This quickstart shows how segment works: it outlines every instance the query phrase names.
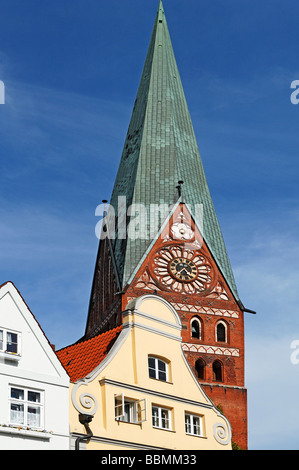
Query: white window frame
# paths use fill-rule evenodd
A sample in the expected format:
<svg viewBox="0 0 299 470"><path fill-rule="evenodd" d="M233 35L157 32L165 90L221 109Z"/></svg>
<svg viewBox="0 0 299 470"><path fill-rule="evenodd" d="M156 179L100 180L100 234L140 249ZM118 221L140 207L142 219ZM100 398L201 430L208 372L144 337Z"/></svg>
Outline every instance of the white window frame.
<svg viewBox="0 0 299 470"><path fill-rule="evenodd" d="M21 333L10 329L0 327L0 352L6 354L4 355L20 356L21 352ZM8 339L8 335L12 334L10 335L16 335L16 340L17 341L13 342ZM17 346L15 351L9 351L9 344L13 344Z"/></svg>
<svg viewBox="0 0 299 470"><path fill-rule="evenodd" d="M155 356L148 356L148 363L149 377L163 382L169 382L169 365L165 360ZM161 370L159 367L159 363L165 365L165 371ZM149 366L149 360L153 360L154 362L154 367ZM165 375L165 380L161 378L160 377L160 373ZM154 376L153 378L150 374L150 370L154 372Z"/></svg>
<svg viewBox="0 0 299 470"><path fill-rule="evenodd" d="M188 412L185 412L185 431L187 435L197 436L199 437L203 437L203 417L200 415L193 414ZM187 423L187 422L187 418L189 418L191 422ZM196 420L200 421L198 422L200 423L196 424ZM189 431L187 430L187 426L189 427ZM195 431L197 430L198 432Z"/></svg>
<svg viewBox="0 0 299 470"><path fill-rule="evenodd" d="M115 419L119 421L136 424L139 424L147 420L147 408L146 399L141 399L135 400L125 397L123 393L114 396L115 400L114 399L115 413Z"/></svg>
<svg viewBox="0 0 299 470"><path fill-rule="evenodd" d="M19 426L37 430L44 429L44 391L17 385L10 385L9 388L9 424L15 426ZM13 404L19 407L23 410L22 413L23 419L13 419L12 416L13 411L12 408ZM30 422L30 408L33 409L39 410L39 424ZM17 390L23 393L23 395L21 398L12 396L13 390ZM35 401L30 398L30 393L34 394L40 397L39 401Z"/></svg>
<svg viewBox="0 0 299 470"><path fill-rule="evenodd" d="M166 430L171 431L172 429L172 421L171 416L172 412L171 409L159 406L160 405L154 405L153 403L152 408L152 425L154 428ZM154 410L157 410L157 414L154 414ZM166 416L162 415L166 414ZM167 426L165 425L167 422ZM154 423L156 422L157 424Z"/></svg>

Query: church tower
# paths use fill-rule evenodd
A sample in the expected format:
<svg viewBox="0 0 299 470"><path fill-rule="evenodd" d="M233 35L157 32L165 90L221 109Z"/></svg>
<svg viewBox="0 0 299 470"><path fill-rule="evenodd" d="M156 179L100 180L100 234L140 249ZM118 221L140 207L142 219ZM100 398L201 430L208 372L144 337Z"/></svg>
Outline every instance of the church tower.
<svg viewBox="0 0 299 470"><path fill-rule="evenodd" d="M227 417L232 425L233 441L243 449L247 449L247 393L244 382L244 307L239 298L230 263L207 183L173 50L163 7L160 1L148 50L107 214L103 221L103 227L96 263L85 334L85 339L121 324L121 315L129 301L146 293L153 293L164 298L171 303L180 316L183 325L182 348L190 366L205 392Z"/></svg>

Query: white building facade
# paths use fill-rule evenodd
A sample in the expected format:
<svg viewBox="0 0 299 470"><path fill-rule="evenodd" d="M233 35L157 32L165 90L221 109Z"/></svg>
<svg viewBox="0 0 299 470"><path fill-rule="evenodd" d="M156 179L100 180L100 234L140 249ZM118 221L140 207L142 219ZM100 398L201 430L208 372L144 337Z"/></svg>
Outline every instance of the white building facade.
<svg viewBox="0 0 299 470"><path fill-rule="evenodd" d="M0 287L0 450L69 450L69 378L44 333L18 291L12 283L8 282Z"/></svg>

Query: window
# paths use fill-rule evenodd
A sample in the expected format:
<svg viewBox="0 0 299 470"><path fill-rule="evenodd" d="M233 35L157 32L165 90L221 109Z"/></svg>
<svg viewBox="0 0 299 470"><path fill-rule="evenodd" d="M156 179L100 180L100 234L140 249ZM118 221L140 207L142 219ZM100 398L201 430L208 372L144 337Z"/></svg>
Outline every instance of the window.
<svg viewBox="0 0 299 470"><path fill-rule="evenodd" d="M147 419L146 410L146 400L144 399L138 400L134 400L126 398L123 393L115 396L115 419L121 421L129 423L134 423L139 424Z"/></svg>
<svg viewBox="0 0 299 470"><path fill-rule="evenodd" d="M219 322L216 327L216 341L221 342L226 342L227 338L226 340L226 324L223 322Z"/></svg>
<svg viewBox="0 0 299 470"><path fill-rule="evenodd" d="M158 407L160 406L153 405L152 408L152 423L153 427L163 429L171 430L171 410L166 408Z"/></svg>
<svg viewBox="0 0 299 470"><path fill-rule="evenodd" d="M218 381L222 382L223 381L222 366L221 362L217 360L213 362L213 379L214 381Z"/></svg>
<svg viewBox="0 0 299 470"><path fill-rule="evenodd" d="M201 323L200 319L196 318L193 318L191 322L191 337L197 339L201 339Z"/></svg>
<svg viewBox="0 0 299 470"><path fill-rule="evenodd" d="M36 428L42 428L42 423L43 393L41 392L27 389L11 386L10 389L10 424L14 424Z"/></svg>
<svg viewBox="0 0 299 470"><path fill-rule="evenodd" d="M197 415L193 415L188 413L185 413L185 431L187 434L199 436L203 436L202 427L202 417Z"/></svg>
<svg viewBox="0 0 299 470"><path fill-rule="evenodd" d="M196 369L197 376L199 379L204 380L205 378L205 363L203 359L199 358L195 363L195 371Z"/></svg>
<svg viewBox="0 0 299 470"><path fill-rule="evenodd" d="M149 377L152 378L162 381L168 381L168 364L164 361L163 360L156 357L149 357L148 359Z"/></svg>
<svg viewBox="0 0 299 470"><path fill-rule="evenodd" d="M19 354L20 350L19 339L19 334L15 332L9 331L4 329L0 329L0 351L13 354Z"/></svg>

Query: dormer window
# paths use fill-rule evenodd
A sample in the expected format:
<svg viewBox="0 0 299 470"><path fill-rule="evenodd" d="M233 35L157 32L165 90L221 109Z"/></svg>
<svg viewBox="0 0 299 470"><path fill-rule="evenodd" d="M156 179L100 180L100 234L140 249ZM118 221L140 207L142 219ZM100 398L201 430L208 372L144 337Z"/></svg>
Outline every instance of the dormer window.
<svg viewBox="0 0 299 470"><path fill-rule="evenodd" d="M0 352L6 353L14 355L19 355L20 353L20 335L19 333L4 329L0 328Z"/></svg>

